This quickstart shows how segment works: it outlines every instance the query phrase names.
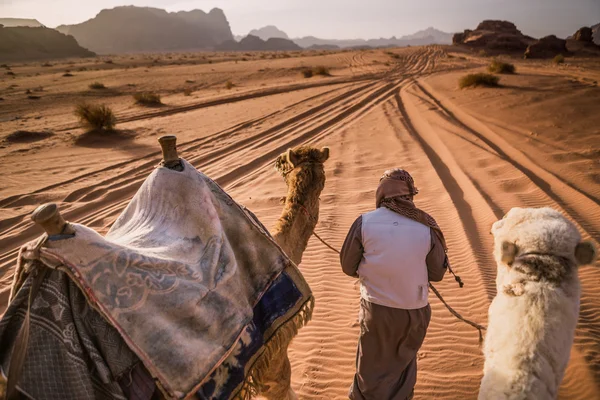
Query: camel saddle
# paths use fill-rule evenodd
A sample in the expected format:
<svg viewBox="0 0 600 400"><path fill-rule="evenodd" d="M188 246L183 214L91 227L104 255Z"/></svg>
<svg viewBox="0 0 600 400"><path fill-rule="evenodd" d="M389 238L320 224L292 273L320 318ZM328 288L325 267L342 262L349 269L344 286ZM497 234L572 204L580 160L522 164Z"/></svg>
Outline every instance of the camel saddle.
<svg viewBox="0 0 600 400"><path fill-rule="evenodd" d="M68 233L44 236L23 246L19 255L9 306L0 323L0 366L10 382L11 356L18 353L23 359L19 368L16 389L27 397L34 399L100 398L128 398L122 382L129 380L141 365L165 398L216 399L248 398L253 391L255 368L259 359L274 354L276 349L310 319L314 300L307 284L299 271L253 214L238 204L214 182L183 159L178 170L160 166L153 171L104 237L83 225L70 223ZM23 330L27 331L24 347L18 350Z"/></svg>

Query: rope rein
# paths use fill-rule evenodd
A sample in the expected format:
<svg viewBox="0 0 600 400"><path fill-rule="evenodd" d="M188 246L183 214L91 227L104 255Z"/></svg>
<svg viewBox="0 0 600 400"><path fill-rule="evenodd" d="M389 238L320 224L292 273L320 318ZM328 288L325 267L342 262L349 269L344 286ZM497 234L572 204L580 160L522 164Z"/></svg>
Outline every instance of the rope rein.
<svg viewBox="0 0 600 400"><path fill-rule="evenodd" d="M429 281L429 287L440 301L441 301L451 314L455 316L456 318L477 329L479 334L479 343L483 343L483 335L482 331L487 328L463 317L450 306L444 299L436 288ZM323 244L330 249L338 254L342 254L339 250L333 247L329 244L316 233L313 228L313 235ZM458 284L461 289L464 285L462 279L456 275L449 265L447 265L449 270ZM306 215L316 224L316 220L301 203L299 205Z"/></svg>

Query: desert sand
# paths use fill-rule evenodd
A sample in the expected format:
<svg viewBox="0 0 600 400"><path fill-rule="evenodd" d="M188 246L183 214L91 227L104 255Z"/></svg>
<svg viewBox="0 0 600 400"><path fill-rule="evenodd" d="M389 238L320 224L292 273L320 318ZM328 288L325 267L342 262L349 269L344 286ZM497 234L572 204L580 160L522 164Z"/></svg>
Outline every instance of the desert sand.
<svg viewBox="0 0 600 400"><path fill-rule="evenodd" d="M289 147L305 144L330 147L330 159L325 163L327 182L321 197L321 216L316 232L338 249L355 217L374 208L375 190L382 171L393 166L410 170L420 190L415 203L434 216L446 234L451 264L466 284L461 290L449 274L437 287L448 302L463 316L485 325L488 307L495 294L495 273L490 226L513 207L554 207L576 223L585 238L600 244L600 60L573 58L558 66L548 61L513 60L518 74L502 76L500 88L458 89L457 80L468 72L483 72L491 59L458 52L451 47L430 46L399 49L338 52L250 53L189 53L103 57L52 62L49 67L36 63L9 65L15 75L0 75L0 276L0 314L5 308L18 246L42 234L28 219L35 206L50 201L57 202L66 218L105 233L143 181L161 159L156 138L166 134L178 135L179 154L224 187L237 201L251 209L269 227L280 214L285 184L272 168L275 157ZM313 237L299 266L317 298L313 320L301 330L290 348L294 388L301 399L344 399L352 380L359 327L357 321L359 297L358 282L342 274L337 255ZM419 371L416 399L475 399L484 364L476 330L454 318L432 294L433 315L427 337L418 357ZM583 290L579 322L567 372L560 391L560 399L600 399L600 264L580 268ZM74 105L81 101L108 104L116 113L119 132L110 135L85 133L73 113ZM141 90L161 93L164 106L152 108L135 105L131 95ZM300 70L319 65L328 67L332 76L304 78ZM8 136L18 131L49 132L32 138ZM108 88L92 91L87 85L99 81ZM68 69L73 77L62 77Z"/></svg>

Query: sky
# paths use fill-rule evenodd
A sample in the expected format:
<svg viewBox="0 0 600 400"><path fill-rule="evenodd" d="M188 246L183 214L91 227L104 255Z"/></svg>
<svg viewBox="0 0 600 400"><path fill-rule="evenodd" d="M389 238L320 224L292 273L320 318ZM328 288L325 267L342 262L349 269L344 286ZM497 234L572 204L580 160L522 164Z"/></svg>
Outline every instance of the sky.
<svg viewBox="0 0 600 400"><path fill-rule="evenodd" d="M234 34L243 36L253 29L268 25L275 25L291 37L314 36L330 39L375 38L407 35L431 26L446 32L457 32L475 28L479 22L485 19L502 19L514 22L523 33L536 37L552 34L563 37L573 34L578 28L600 23L600 0L0 0L0 17L34 18L49 27L83 22L95 16L100 10L122 5L150 6L173 11L201 9L207 12L215 6L224 10Z"/></svg>

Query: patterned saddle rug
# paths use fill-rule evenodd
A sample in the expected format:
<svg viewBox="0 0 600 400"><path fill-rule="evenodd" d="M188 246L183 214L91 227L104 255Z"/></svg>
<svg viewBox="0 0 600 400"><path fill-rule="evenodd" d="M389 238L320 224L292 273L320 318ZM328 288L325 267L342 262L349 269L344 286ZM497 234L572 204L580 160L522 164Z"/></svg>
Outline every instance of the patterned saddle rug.
<svg viewBox="0 0 600 400"><path fill-rule="evenodd" d="M215 399L249 398L258 362L294 335L310 318L314 301L308 286L298 270L253 215L234 201L213 181L182 159L182 172L159 166L147 179L105 237L82 225L71 224L75 235L45 236L24 246L20 253L9 306L0 323L0 365L6 377L18 334L29 312L29 330L26 355L17 389L31 398L127 398L117 381L128 374L141 362L165 397ZM46 268L45 277L28 307L28 297L35 275Z"/></svg>

